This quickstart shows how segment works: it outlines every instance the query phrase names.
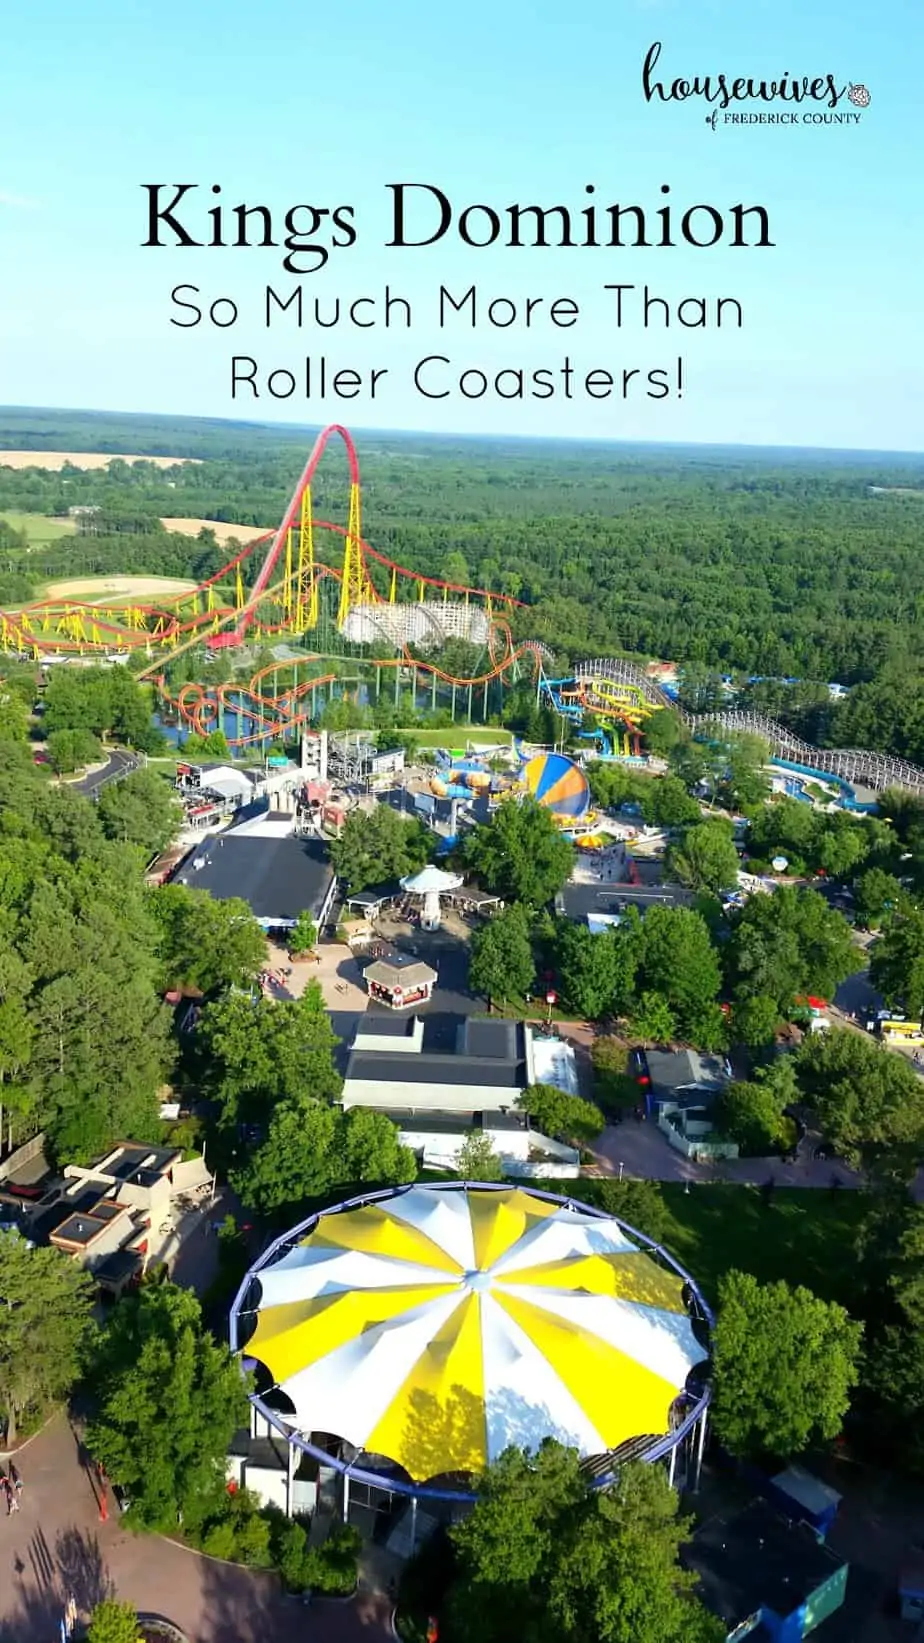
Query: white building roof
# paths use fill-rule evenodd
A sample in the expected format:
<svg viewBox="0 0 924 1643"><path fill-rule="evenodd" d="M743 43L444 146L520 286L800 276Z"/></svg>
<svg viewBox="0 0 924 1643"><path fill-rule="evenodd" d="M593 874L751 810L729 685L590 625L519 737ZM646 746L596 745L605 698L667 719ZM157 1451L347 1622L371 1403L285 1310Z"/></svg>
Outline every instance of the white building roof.
<svg viewBox="0 0 924 1643"><path fill-rule="evenodd" d="M449 873L431 864L425 867L416 874L401 879L401 886L406 892L419 895L431 893L443 893L459 888L463 882L463 878L460 874Z"/></svg>

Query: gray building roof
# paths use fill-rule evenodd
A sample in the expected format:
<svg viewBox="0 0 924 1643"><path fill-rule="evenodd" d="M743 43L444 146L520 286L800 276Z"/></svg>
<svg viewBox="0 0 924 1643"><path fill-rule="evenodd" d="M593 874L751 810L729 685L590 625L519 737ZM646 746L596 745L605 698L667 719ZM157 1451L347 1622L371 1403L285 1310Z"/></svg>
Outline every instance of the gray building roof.
<svg viewBox="0 0 924 1643"><path fill-rule="evenodd" d="M702 1601L731 1630L765 1607L782 1618L789 1616L847 1562L817 1540L810 1531L791 1525L762 1501L754 1501L735 1517L712 1519L702 1526L683 1550L682 1562L700 1576Z"/></svg>
<svg viewBox="0 0 924 1643"><path fill-rule="evenodd" d="M511 1091L511 1101L515 1093L526 1087L525 1063L496 1061L492 1062L475 1057L444 1054L420 1054L390 1051L379 1053L354 1050L349 1057L346 1080L370 1082L382 1085L396 1083L404 1085L410 1084L467 1086Z"/></svg>
<svg viewBox="0 0 924 1643"><path fill-rule="evenodd" d="M647 1050L646 1056L654 1094L662 1098L694 1095L707 1098L720 1092L728 1081L724 1061L720 1056L704 1054L688 1048L674 1051Z"/></svg>
<svg viewBox="0 0 924 1643"><path fill-rule="evenodd" d="M247 902L255 917L265 922L295 920L303 910L316 919L321 913L334 876L324 842L311 838L236 835L232 832L210 838L197 848L181 873L174 881L192 888L205 890L217 900L240 898Z"/></svg>
<svg viewBox="0 0 924 1643"><path fill-rule="evenodd" d="M435 1134L455 1134L472 1126L467 1113L390 1108L387 1115L400 1129ZM477 1114L478 1126L484 1130L505 1131L519 1131L527 1128L527 1114L519 1112L478 1109Z"/></svg>
<svg viewBox="0 0 924 1643"><path fill-rule="evenodd" d="M365 889L345 897L345 904L350 907L357 906L369 909L375 909L387 901L396 898L401 892L399 881L395 879Z"/></svg>
<svg viewBox="0 0 924 1643"><path fill-rule="evenodd" d="M511 1104L527 1083L525 1043L522 1025L514 1021L466 1019L459 1027L453 1049L435 1048L432 1042L446 1043L442 1029L447 1018L426 1017L423 1048L417 1052L396 1047L385 1051L371 1051L361 1048L363 1026L378 1033L381 1019L377 1015L373 1022L363 1017L357 1036L360 1041L350 1053L346 1076L348 1081L363 1081L381 1084L471 1086L476 1090L488 1088L498 1091L498 1103ZM479 1110L485 1105L483 1097L473 1103ZM509 1101L500 1092L509 1092Z"/></svg>
<svg viewBox="0 0 924 1643"><path fill-rule="evenodd" d="M367 983L372 982L389 990L398 987L404 988L434 984L437 979L437 972L423 962L399 953L388 959L378 960L366 967L363 974Z"/></svg>

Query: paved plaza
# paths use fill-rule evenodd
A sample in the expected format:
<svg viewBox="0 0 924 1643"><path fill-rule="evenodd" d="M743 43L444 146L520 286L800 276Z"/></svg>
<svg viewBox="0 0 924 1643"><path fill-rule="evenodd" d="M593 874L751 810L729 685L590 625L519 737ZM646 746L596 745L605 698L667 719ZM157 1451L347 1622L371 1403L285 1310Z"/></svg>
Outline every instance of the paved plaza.
<svg viewBox="0 0 924 1643"><path fill-rule="evenodd" d="M274 1576L207 1559L161 1538L127 1533L109 1496L110 1519L102 1523L93 1482L82 1463L79 1446L66 1419L61 1415L18 1453L15 1460L24 1482L20 1511L8 1517L0 1513L0 1643L57 1643L64 1600L71 1593L83 1618L102 1597L112 1594L132 1602L140 1612L169 1619L184 1630L192 1643L290 1643L303 1637L315 1643L381 1643L393 1636L389 1623L390 1604L383 1593L362 1590L349 1604L317 1601L309 1608L283 1593Z"/></svg>

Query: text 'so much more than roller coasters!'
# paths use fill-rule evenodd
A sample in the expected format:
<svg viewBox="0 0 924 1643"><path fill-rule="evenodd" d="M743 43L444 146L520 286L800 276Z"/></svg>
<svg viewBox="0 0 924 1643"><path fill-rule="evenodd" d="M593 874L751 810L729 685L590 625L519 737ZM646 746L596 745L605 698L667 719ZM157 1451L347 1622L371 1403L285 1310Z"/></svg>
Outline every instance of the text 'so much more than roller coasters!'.
<svg viewBox="0 0 924 1643"><path fill-rule="evenodd" d="M222 183L144 183L143 248L276 252L277 274L248 294L179 280L169 288L167 323L183 332L209 329L247 337L247 351L230 350L224 388L237 408L286 401L313 406L348 401L384 407L392 390L411 391L424 403L487 401L678 401L687 389L688 368L678 346L690 331L742 331L745 307L731 292L700 290L672 296L633 279L624 254L682 247L691 250L773 250L769 208L741 201L721 205L675 198L667 181L647 203L602 202L595 183L584 184L575 203L457 203L436 183L415 181L384 184L385 211L376 231L385 279L376 291L311 286L312 276L348 271L348 253L365 239L355 206L339 203L274 205L233 199ZM439 278L438 258L448 244L469 258L489 248L552 255L557 279L565 251L598 252L596 282L568 291L556 288L513 295L463 279L456 283ZM369 333L420 333L428 338L425 352L399 365L371 362L365 353ZM410 294L391 282L392 259L403 251L436 273L430 288ZM293 338L327 346L332 334L363 342L363 360L321 351L282 354ZM489 365L464 355L465 343L500 333L510 339L510 357ZM569 333L569 351L537 362L516 357L523 338L553 338ZM251 341L254 333L272 333L279 355L264 357ZM654 332L662 353L654 360L637 353L639 342L650 344ZM580 352L585 335L593 335L595 355L588 359Z"/></svg>

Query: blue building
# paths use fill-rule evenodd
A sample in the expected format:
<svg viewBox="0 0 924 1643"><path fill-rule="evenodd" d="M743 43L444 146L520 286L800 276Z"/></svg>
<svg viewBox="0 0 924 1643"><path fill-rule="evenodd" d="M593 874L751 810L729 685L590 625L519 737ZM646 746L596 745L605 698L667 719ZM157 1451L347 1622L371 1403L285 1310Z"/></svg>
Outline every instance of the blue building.
<svg viewBox="0 0 924 1643"><path fill-rule="evenodd" d="M738 1643L748 1637L780 1643L795 1643L811 1634L844 1604L849 1566L804 1525L790 1523L765 1502L757 1499L737 1515L709 1520L696 1533L682 1554L685 1565L699 1576L701 1600L726 1626L726 1643Z"/></svg>

